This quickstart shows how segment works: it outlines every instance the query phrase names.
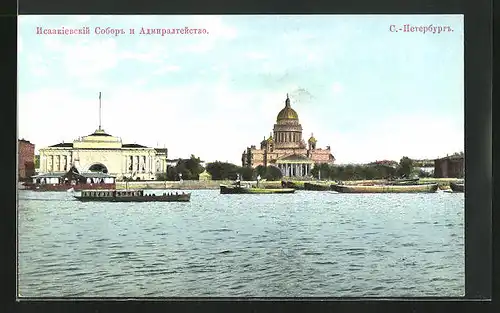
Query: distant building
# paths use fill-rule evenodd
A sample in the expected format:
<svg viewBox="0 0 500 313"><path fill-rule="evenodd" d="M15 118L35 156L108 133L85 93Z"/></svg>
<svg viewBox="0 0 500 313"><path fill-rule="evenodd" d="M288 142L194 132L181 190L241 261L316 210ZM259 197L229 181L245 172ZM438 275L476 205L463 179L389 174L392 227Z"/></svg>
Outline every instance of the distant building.
<svg viewBox="0 0 500 313"><path fill-rule="evenodd" d="M19 180L24 180L28 179L35 174L35 163L34 165L35 158L35 145L28 141L21 138L18 142L18 176Z"/></svg>
<svg viewBox="0 0 500 313"><path fill-rule="evenodd" d="M425 159L415 160L414 158L413 163L413 165L414 169L419 171L427 173L427 175L433 175L434 173L435 168L435 164L434 160L430 159Z"/></svg>
<svg viewBox="0 0 500 313"><path fill-rule="evenodd" d="M465 173L464 155L459 154L454 154L456 155L449 156L442 158L434 160L434 177L439 178L463 178Z"/></svg>
<svg viewBox="0 0 500 313"><path fill-rule="evenodd" d="M206 181L211 180L212 176L211 175L208 171L205 170L205 171L199 174L199 180L202 181Z"/></svg>
<svg viewBox="0 0 500 313"><path fill-rule="evenodd" d="M291 108L290 101L287 94L284 108L278 113L273 132L268 138L264 137L259 149L255 146L248 147L242 154L242 166L256 167L260 165L265 166L273 165L279 168L282 172L284 176L309 176L315 164L324 163L334 164L335 160L328 145L325 149L317 148L317 140L311 135L307 144L303 138L302 129L297 112Z"/></svg>

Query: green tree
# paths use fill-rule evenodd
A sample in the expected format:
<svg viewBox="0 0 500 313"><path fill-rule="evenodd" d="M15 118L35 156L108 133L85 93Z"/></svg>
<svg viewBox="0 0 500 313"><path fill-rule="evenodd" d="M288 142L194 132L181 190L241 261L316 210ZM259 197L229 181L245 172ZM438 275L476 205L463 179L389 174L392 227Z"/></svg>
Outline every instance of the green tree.
<svg viewBox="0 0 500 313"><path fill-rule="evenodd" d="M433 173L432 172L428 172L421 169L417 172L418 177L423 178L429 178L433 176Z"/></svg>
<svg viewBox="0 0 500 313"><path fill-rule="evenodd" d="M162 181L169 180L167 176L167 173L157 173L156 176L156 180ZM130 180L126 177L125 176L124 181Z"/></svg>
<svg viewBox="0 0 500 313"><path fill-rule="evenodd" d="M281 171L278 167L270 165L265 168L265 173L263 177L264 178L267 180L272 181L280 180L283 176L283 175Z"/></svg>
<svg viewBox="0 0 500 313"><path fill-rule="evenodd" d="M266 167L262 166L264 165L260 165L256 167L254 171L255 173L255 177L259 176L264 177L266 173Z"/></svg>
<svg viewBox="0 0 500 313"><path fill-rule="evenodd" d="M34 158L34 165L35 169L39 168L40 166L40 155L35 155Z"/></svg>
<svg viewBox="0 0 500 313"><path fill-rule="evenodd" d="M236 165L231 163L217 161L210 163L208 163L206 169L211 175L213 180L222 180L229 179L233 180L237 178L238 170L241 168Z"/></svg>
<svg viewBox="0 0 500 313"><path fill-rule="evenodd" d="M332 167L330 166L326 163L319 163L321 164L316 164L311 170L311 175L316 178L326 179L330 179L332 172Z"/></svg>
<svg viewBox="0 0 500 313"><path fill-rule="evenodd" d="M399 163L398 170L397 169L398 176L403 177L410 177L414 169L413 162L413 160L405 156L403 157L402 157Z"/></svg>
<svg viewBox="0 0 500 313"><path fill-rule="evenodd" d="M254 176L255 172L253 168L248 166L244 166L246 167L241 167L238 169L238 173L241 175L241 179L247 181L253 180L255 178Z"/></svg>

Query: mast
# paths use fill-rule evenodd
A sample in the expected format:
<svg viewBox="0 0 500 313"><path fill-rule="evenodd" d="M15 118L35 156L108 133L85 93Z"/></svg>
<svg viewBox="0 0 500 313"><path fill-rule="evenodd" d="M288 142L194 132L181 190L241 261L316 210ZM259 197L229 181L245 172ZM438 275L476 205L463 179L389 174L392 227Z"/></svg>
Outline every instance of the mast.
<svg viewBox="0 0 500 313"><path fill-rule="evenodd" d="M97 129L101 130L101 92L99 92L99 128Z"/></svg>

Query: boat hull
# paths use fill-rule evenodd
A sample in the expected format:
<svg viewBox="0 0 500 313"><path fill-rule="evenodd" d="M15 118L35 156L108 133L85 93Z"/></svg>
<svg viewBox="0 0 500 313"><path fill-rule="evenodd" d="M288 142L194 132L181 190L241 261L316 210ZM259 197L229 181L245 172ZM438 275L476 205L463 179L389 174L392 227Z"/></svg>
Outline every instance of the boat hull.
<svg viewBox="0 0 500 313"><path fill-rule="evenodd" d="M190 194L184 194L182 195L158 196L140 196L118 197L92 197L78 196L74 196L75 199L81 202L190 202Z"/></svg>
<svg viewBox="0 0 500 313"><path fill-rule="evenodd" d="M292 189L301 189L301 186L292 181L282 181L281 185L282 185L283 188Z"/></svg>
<svg viewBox="0 0 500 313"><path fill-rule="evenodd" d="M336 185L331 185L332 190L336 191L340 193L433 193L437 192L438 188L438 184L429 184L425 185L392 185L376 186Z"/></svg>
<svg viewBox="0 0 500 313"><path fill-rule="evenodd" d="M417 179L403 179L389 180L387 183L387 185L414 185L418 184L419 180L419 178L415 178Z"/></svg>
<svg viewBox="0 0 500 313"><path fill-rule="evenodd" d="M462 193L465 192L465 186L464 184L460 184L452 182L450 182L450 187L453 192L458 192Z"/></svg>
<svg viewBox="0 0 500 313"><path fill-rule="evenodd" d="M304 190L315 191L328 191L332 190L330 185L323 185L321 184L307 183L308 182L304 183Z"/></svg>
<svg viewBox="0 0 500 313"><path fill-rule="evenodd" d="M294 193L295 189L290 188L274 189L254 188L250 188L234 186L220 185L220 193L223 194L287 194Z"/></svg>

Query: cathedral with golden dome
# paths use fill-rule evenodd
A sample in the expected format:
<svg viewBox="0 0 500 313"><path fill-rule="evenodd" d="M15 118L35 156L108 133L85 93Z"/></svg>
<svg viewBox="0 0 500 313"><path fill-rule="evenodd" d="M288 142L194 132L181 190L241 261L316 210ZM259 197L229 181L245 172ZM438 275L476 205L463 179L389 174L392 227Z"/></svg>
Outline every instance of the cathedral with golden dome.
<svg viewBox="0 0 500 313"><path fill-rule="evenodd" d="M260 143L260 148L253 146L248 147L243 153L242 158L242 165L247 166L256 167L260 165L265 166L273 165L279 168L286 177L306 177L310 175L311 170L315 164L326 163L333 164L335 160L329 145L325 149L317 148L317 141L312 134L306 143L303 138L302 129L297 112L291 107L290 100L287 95L284 108L278 113L276 123L271 134Z"/></svg>

